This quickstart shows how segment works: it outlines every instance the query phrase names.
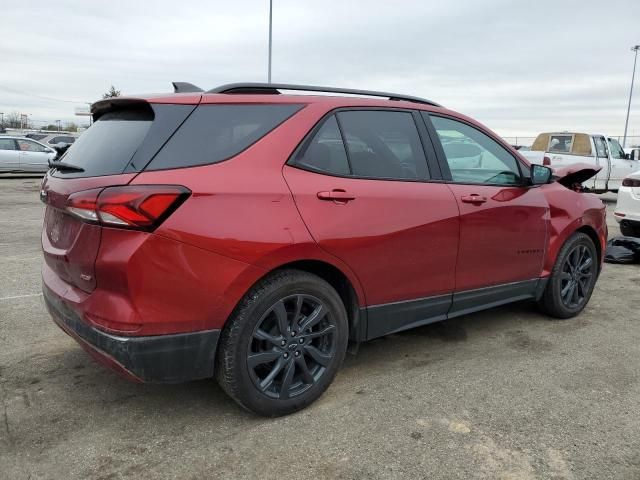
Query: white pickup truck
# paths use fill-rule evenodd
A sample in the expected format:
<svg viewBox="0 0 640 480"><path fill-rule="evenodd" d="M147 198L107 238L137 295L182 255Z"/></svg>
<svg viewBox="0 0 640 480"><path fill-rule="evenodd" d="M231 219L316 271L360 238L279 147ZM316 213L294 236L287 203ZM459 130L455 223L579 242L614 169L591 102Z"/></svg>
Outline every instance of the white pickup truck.
<svg viewBox="0 0 640 480"><path fill-rule="evenodd" d="M596 176L590 179L582 185L595 193L603 193L609 191L617 192L626 176L640 169L640 150L633 150L630 154L626 154L617 140L603 135L569 132L555 132L553 133L541 133L534 142L530 151L523 151L519 152L532 163L547 165L555 169L578 163L587 164L592 164L602 167Z"/></svg>

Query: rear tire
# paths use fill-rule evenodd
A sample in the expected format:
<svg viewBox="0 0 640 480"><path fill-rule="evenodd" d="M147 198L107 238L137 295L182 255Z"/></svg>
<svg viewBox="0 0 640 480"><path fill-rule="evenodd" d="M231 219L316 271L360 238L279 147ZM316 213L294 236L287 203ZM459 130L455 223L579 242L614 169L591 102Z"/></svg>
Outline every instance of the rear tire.
<svg viewBox="0 0 640 480"><path fill-rule="evenodd" d="M558 255L556 262L542 296L538 302L539 308L549 316L559 319L567 319L578 315L586 306L592 294L597 278L599 265L597 251L593 242L589 236L580 232L576 232L565 242Z"/></svg>
<svg viewBox="0 0 640 480"><path fill-rule="evenodd" d="M227 394L243 407L260 415L273 417L289 414L304 408L319 398L329 386L343 361L348 341L348 324L346 310L339 295L331 285L316 275L297 270L283 270L274 273L262 280L249 291L236 308L222 334L218 348L216 371L218 381Z"/></svg>

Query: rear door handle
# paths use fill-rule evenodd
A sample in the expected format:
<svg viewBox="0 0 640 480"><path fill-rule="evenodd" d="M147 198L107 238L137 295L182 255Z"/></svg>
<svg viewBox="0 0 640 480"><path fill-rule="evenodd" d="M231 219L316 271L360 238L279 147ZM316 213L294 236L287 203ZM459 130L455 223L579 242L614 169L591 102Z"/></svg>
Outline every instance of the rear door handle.
<svg viewBox="0 0 640 480"><path fill-rule="evenodd" d="M487 198L483 196L476 194L470 194L472 195L462 196L460 200L464 203L468 203L477 204L485 203L487 200Z"/></svg>
<svg viewBox="0 0 640 480"><path fill-rule="evenodd" d="M340 202L345 202L350 201L355 199L355 196L349 193L342 189L334 189L330 191L322 191L317 193L318 199L323 200L330 200Z"/></svg>

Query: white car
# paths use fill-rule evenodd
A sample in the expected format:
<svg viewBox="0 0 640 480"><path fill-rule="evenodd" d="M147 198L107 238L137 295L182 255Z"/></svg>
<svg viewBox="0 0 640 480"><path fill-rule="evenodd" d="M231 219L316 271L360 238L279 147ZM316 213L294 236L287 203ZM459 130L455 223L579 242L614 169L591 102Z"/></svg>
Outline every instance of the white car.
<svg viewBox="0 0 640 480"><path fill-rule="evenodd" d="M31 139L21 137L7 136L0 136L0 172L40 172L45 173L49 168L49 160L54 160L57 155L57 151L53 148Z"/></svg>
<svg viewBox="0 0 640 480"><path fill-rule="evenodd" d="M621 233L626 236L631 236L640 237L640 170L628 176L623 180L622 185L619 189L617 203L614 213L614 217L620 225Z"/></svg>

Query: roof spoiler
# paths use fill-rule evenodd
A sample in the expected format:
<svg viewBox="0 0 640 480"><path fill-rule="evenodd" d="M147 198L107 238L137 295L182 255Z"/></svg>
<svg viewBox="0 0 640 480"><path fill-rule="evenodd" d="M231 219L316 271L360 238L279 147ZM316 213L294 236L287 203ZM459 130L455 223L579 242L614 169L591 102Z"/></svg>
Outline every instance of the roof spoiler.
<svg viewBox="0 0 640 480"><path fill-rule="evenodd" d="M197 93L205 91L189 82L172 82L173 87L174 89L174 93Z"/></svg>

